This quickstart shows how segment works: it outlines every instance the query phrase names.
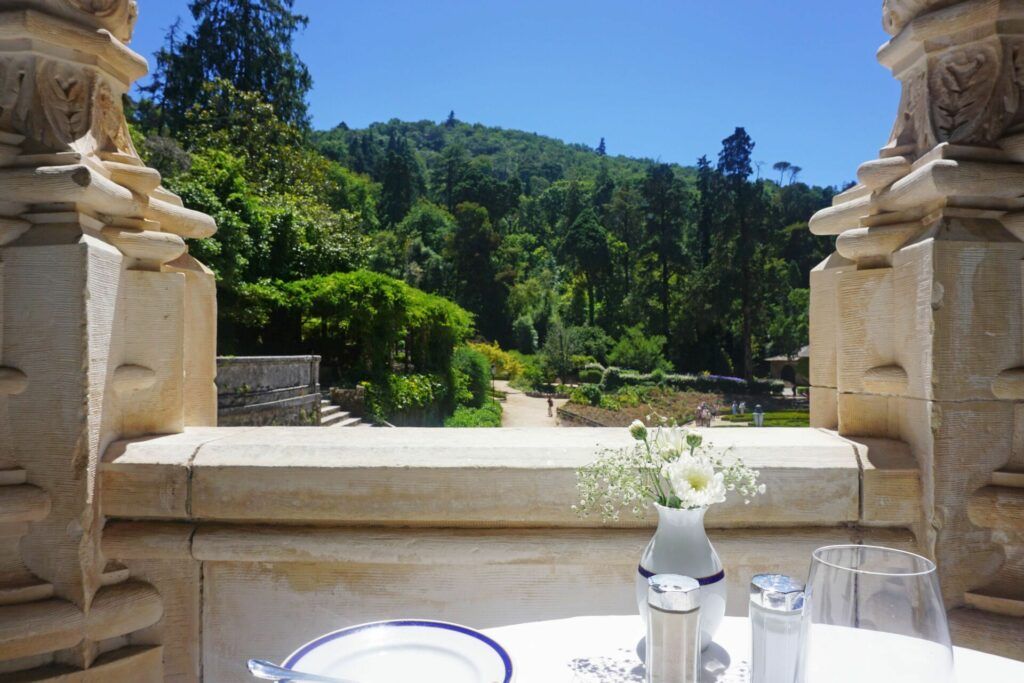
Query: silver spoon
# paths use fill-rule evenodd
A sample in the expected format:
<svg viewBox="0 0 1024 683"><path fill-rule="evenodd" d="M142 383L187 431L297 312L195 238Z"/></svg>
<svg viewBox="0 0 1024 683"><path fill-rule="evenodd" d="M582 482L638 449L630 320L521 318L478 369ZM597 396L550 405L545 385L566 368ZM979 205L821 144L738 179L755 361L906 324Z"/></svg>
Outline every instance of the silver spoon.
<svg viewBox="0 0 1024 683"><path fill-rule="evenodd" d="M251 674L257 678L264 680L279 681L292 681L306 683L356 683L355 681L299 672L281 667L267 661L254 659L248 661L248 668Z"/></svg>

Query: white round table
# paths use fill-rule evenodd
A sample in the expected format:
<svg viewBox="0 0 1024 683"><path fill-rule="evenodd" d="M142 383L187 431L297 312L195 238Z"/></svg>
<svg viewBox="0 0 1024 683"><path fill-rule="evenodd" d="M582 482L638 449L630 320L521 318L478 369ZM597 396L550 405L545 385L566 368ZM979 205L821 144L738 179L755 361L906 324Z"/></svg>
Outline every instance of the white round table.
<svg viewBox="0 0 1024 683"><path fill-rule="evenodd" d="M638 616L600 616L531 623L490 629L483 631L507 649L514 662L516 683L644 683L644 670L635 649L643 635L643 626ZM727 617L709 650L704 653L702 682L723 683L749 683L750 626L746 618ZM1021 683L1024 679L1024 663L961 648L955 648L957 677L960 683Z"/></svg>

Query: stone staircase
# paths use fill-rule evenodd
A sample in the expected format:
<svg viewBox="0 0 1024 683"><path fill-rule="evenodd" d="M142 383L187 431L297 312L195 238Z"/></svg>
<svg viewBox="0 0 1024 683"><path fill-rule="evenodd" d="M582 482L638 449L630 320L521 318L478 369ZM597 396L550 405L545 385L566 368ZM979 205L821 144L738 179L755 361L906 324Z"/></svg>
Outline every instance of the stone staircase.
<svg viewBox="0 0 1024 683"><path fill-rule="evenodd" d="M975 492L969 502L968 514L973 524L992 531L993 540L1004 547L1006 560L999 573L988 584L965 593L966 607L953 610L950 614L950 626L957 644L1016 659L1024 659L1024 471L999 471L992 474L991 484Z"/></svg>
<svg viewBox="0 0 1024 683"><path fill-rule="evenodd" d="M321 399L321 413L320 426L336 428L339 427L367 427L372 426L362 421L361 417L353 416L351 413L343 411L339 406L333 405L328 399Z"/></svg>

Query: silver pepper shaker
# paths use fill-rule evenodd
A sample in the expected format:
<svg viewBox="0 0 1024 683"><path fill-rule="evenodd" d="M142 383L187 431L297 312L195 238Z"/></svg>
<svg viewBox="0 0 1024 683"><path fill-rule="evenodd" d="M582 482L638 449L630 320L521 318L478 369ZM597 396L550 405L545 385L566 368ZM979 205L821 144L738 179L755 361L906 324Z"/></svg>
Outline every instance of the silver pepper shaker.
<svg viewBox="0 0 1024 683"><path fill-rule="evenodd" d="M646 683L697 683L700 658L700 585L694 578L666 574L652 576L649 580L648 597L649 613L646 644Z"/></svg>
<svg viewBox="0 0 1024 683"><path fill-rule="evenodd" d="M751 683L794 683L799 656L801 625L805 586L803 582L785 575L761 574L751 580L749 609L752 634Z"/></svg>

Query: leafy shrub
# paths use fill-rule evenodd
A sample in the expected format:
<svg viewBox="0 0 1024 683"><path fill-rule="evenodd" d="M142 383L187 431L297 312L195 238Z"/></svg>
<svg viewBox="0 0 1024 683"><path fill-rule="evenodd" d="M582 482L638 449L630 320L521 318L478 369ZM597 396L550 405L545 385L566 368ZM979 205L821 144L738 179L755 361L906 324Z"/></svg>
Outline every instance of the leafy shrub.
<svg viewBox="0 0 1024 683"><path fill-rule="evenodd" d="M366 381L361 384L365 391L365 403L368 416L377 422L382 422L403 411L427 407L443 401L447 398L446 384L441 376L416 374L406 375L389 375L385 381Z"/></svg>
<svg viewBox="0 0 1024 683"><path fill-rule="evenodd" d="M325 365L334 365L355 378L380 378L390 373L400 346L404 341L408 361L419 371L445 372L450 365L453 349L468 338L473 328L473 316L457 305L443 298L425 293L393 278L368 271L356 271L349 273L335 273L281 285L290 307L300 318L303 339L323 356Z"/></svg>
<svg viewBox="0 0 1024 683"><path fill-rule="evenodd" d="M577 373L596 364L596 360L593 356L581 354L578 354L571 356L570 360L574 372Z"/></svg>
<svg viewBox="0 0 1024 683"><path fill-rule="evenodd" d="M783 381L771 379L754 379L749 382L750 392L756 394L763 394L782 395L785 385Z"/></svg>
<svg viewBox="0 0 1024 683"><path fill-rule="evenodd" d="M642 372L649 372L659 369L666 371L672 367L663 354L663 350L667 341L665 337L658 335L646 336L640 326L627 328L608 356L609 363L622 367L627 367Z"/></svg>
<svg viewBox="0 0 1024 683"><path fill-rule="evenodd" d="M514 352L510 352L524 367L523 373L517 378L510 382L511 386L522 391L549 391L553 388L552 384L553 376L550 370L544 362L543 357L538 355L527 355Z"/></svg>
<svg viewBox="0 0 1024 683"><path fill-rule="evenodd" d="M469 347L483 354L487 359L490 365L495 371L495 378L511 380L523 374L525 368L523 362L512 353L502 350L497 343L469 343Z"/></svg>
<svg viewBox="0 0 1024 683"><path fill-rule="evenodd" d="M597 406L607 410L616 411L630 407L635 407L648 400L648 390L644 387L636 387L626 386L613 393L603 393L599 385L582 385L571 392L570 396L571 402L580 405L586 405Z"/></svg>
<svg viewBox="0 0 1024 683"><path fill-rule="evenodd" d="M570 400L574 403L582 405L601 406L602 404L603 393L600 386L596 384L585 384L573 390L570 395Z"/></svg>
<svg viewBox="0 0 1024 683"><path fill-rule="evenodd" d="M461 407L457 409L453 415L445 421L445 427L450 428L495 428L501 426L502 410L501 405L493 400L479 408Z"/></svg>
<svg viewBox="0 0 1024 683"><path fill-rule="evenodd" d="M453 389L454 398L456 406L467 406L477 408L483 407L489 399L491 384L491 375L490 364L484 354L468 346L457 348L453 356L452 363Z"/></svg>
<svg viewBox="0 0 1024 683"><path fill-rule="evenodd" d="M528 315L522 315L514 321L513 328L513 333L517 350L525 354L532 354L537 351L539 343L538 336L532 317Z"/></svg>
<svg viewBox="0 0 1024 683"><path fill-rule="evenodd" d="M582 383L595 384L600 384L603 377L603 372L600 370L587 368L579 372L579 378Z"/></svg>
<svg viewBox="0 0 1024 683"><path fill-rule="evenodd" d="M608 352L614 342L600 327L594 326L571 327L569 331L574 340L574 344L578 354L588 356L594 361L604 362L607 358Z"/></svg>
<svg viewBox="0 0 1024 683"><path fill-rule="evenodd" d="M785 385L780 380L756 379L749 382L741 378L706 374L692 375L668 374L661 370L656 370L650 373L641 373L612 366L605 369L601 382L601 389L606 392L613 392L625 386L663 385L679 391L693 391L703 393L745 394L756 395L780 395Z"/></svg>
<svg viewBox="0 0 1024 683"><path fill-rule="evenodd" d="M569 377L576 369L573 362L573 356L578 355L578 347L576 338L571 329L564 326L560 323L555 323L550 327L543 351L543 361L553 375L562 378Z"/></svg>

